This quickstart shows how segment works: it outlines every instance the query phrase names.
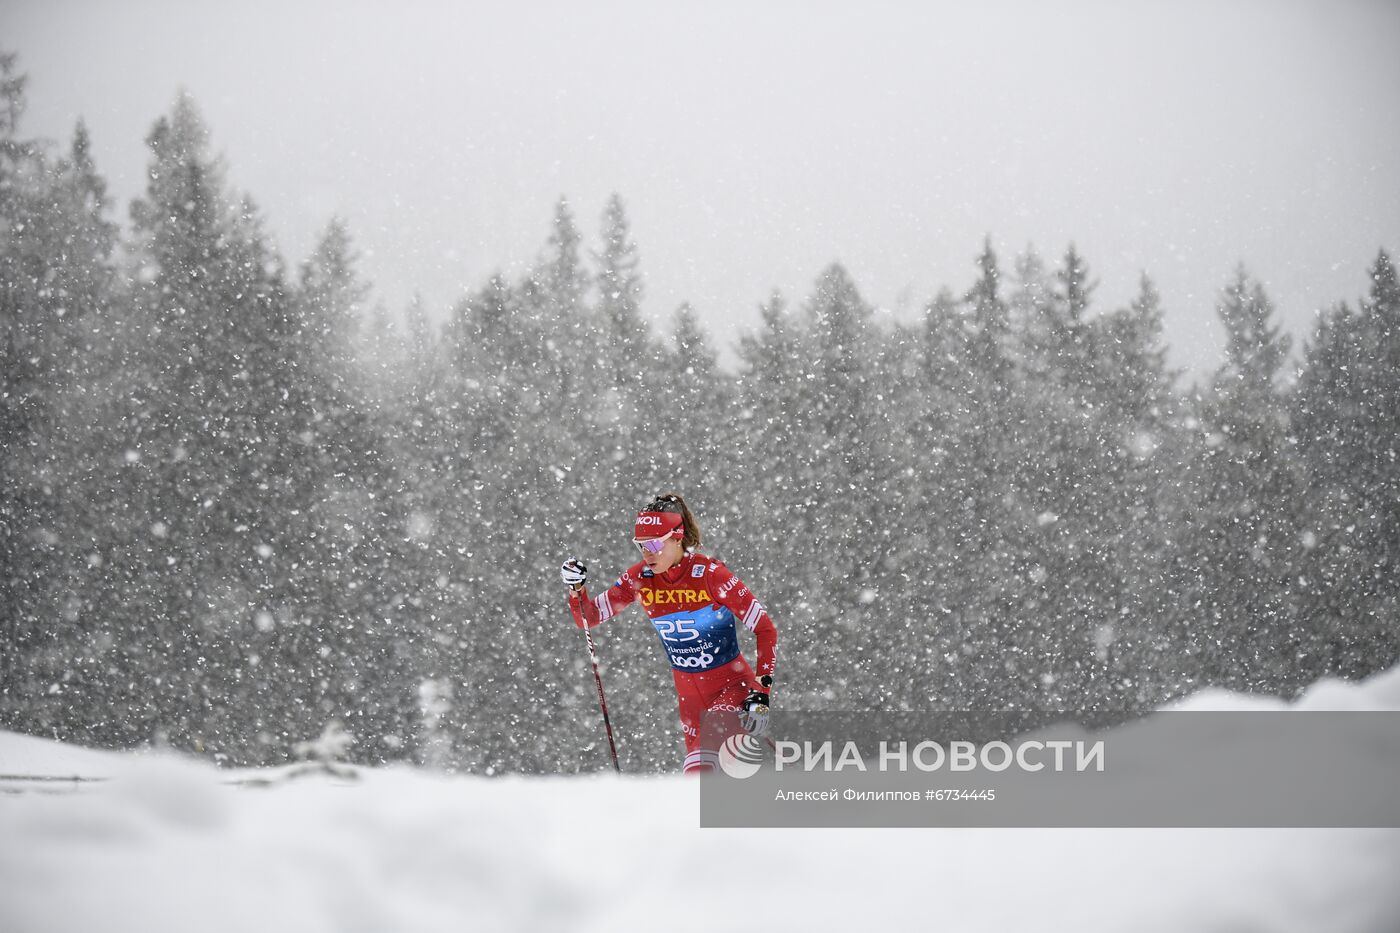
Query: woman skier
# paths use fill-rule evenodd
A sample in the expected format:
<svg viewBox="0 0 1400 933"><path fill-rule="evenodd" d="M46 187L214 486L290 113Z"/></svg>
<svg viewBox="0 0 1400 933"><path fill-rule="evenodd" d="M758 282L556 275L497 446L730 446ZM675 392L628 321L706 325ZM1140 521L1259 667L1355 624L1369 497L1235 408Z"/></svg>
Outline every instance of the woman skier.
<svg viewBox="0 0 1400 933"><path fill-rule="evenodd" d="M655 628L672 667L686 752L683 770L688 773L717 768L719 741L742 730L757 735L765 734L778 633L771 617L745 585L721 562L694 551L700 542L700 527L680 495L668 494L657 497L635 517L634 540L642 559L624 572L606 592L591 600L586 589L587 567L577 558L564 562L560 576L569 587L569 602L576 625L591 628L615 616L637 599ZM740 652L737 624L756 634L757 676Z"/></svg>

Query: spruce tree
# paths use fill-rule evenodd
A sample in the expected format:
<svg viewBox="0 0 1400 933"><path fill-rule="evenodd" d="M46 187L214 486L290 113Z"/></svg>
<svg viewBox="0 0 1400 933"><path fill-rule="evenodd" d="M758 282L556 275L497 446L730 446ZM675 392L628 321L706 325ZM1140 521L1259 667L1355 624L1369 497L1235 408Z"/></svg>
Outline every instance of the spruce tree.
<svg viewBox="0 0 1400 933"><path fill-rule="evenodd" d="M1182 590L1188 605L1200 605L1189 643L1202 653L1198 662L1208 681L1240 689L1274 691L1286 684L1298 637L1287 590L1295 573L1299 530L1295 508L1301 488L1292 447L1287 405L1279 380L1291 341L1274 321L1274 304L1241 265L1221 295L1216 310L1227 334L1227 358L1215 375L1200 410L1202 444L1191 470L1196 512L1184 542L1187 579Z"/></svg>
<svg viewBox="0 0 1400 933"><path fill-rule="evenodd" d="M395 626L393 610L403 558L398 469L383 448L384 425L368 402L368 382L355 366L355 342L371 287L358 276L358 257L346 224L338 218L329 222L311 255L302 264L294 298L296 328L282 384L292 396L295 422L289 427L302 453L293 504L284 514L289 544L298 556L289 571L291 589L302 595L324 632L323 647L334 653L333 673L320 699L328 718L337 718L358 738L353 755L370 762L396 756L399 740L417 727L416 685L421 678L422 636L417 629Z"/></svg>
<svg viewBox="0 0 1400 933"><path fill-rule="evenodd" d="M1008 681L1029 682L1032 659L1016 638L1035 637L1033 632L1019 632L1023 567L1018 566L1020 526L1006 494L1006 484L1025 448L1024 421L1018 411L1008 303L1003 299L1000 264L988 237L976 261L978 276L963 298L968 320L968 418L949 468L959 479L955 497L962 507L952 519L959 548L959 562L955 571L975 581L970 601L958 607L958 645L966 663L957 669L961 703L1012 704L1023 701L1007 689Z"/></svg>
<svg viewBox="0 0 1400 933"><path fill-rule="evenodd" d="M324 619L307 596L288 587L299 546L289 514L306 507L308 446L303 439L305 394L297 383L297 326L280 259L269 247L254 205L227 192L221 162L209 155L207 130L192 101L184 94L151 131L147 192L132 206L132 312L123 330L123 375L108 415L120 430L109 439L111 509L104 522L104 572L92 584L111 597L110 611L119 632L113 682L119 684L122 741L162 734L183 747L237 756L285 753L288 741L321 731L327 711L314 694L339 659L327 646Z"/></svg>
<svg viewBox="0 0 1400 933"><path fill-rule="evenodd" d="M792 615L781 624L802 626L804 617L797 614L799 604L809 605L802 596L807 582L793 568L800 565L776 549L761 545L778 528L787 541L802 541L806 512L805 461L815 410L804 401L803 356L799 324L780 292L774 290L759 307L759 330L741 337L738 348L740 367L735 383L735 417L730 424L738 433L730 449L738 477L732 499L740 506L731 526L733 548L727 556L754 578L753 584L766 583L763 598L776 607L787 607Z"/></svg>
<svg viewBox="0 0 1400 933"><path fill-rule="evenodd" d="M609 379L619 396L607 405L617 410L623 421L634 423L638 413L640 381L647 375L646 366L650 348L646 324L641 315L643 285L639 270L638 249L631 236L629 223L621 197L614 193L608 200L603 219L603 249L595 255L596 277L599 362L602 376Z"/></svg>
<svg viewBox="0 0 1400 933"><path fill-rule="evenodd" d="M1302 456L1308 468L1307 523L1303 533L1306 557L1300 590L1309 632L1301 682L1327 672L1355 678L1391 666L1400 655L1400 640L1394 622L1400 590L1396 583L1400 559L1394 531L1400 521L1400 446L1400 289L1391 257L1382 250L1370 268L1371 289L1355 312L1343 303L1322 315L1309 347L1293 406Z"/></svg>
<svg viewBox="0 0 1400 933"><path fill-rule="evenodd" d="M1088 378L1101 457L1091 494L1095 501L1103 572L1096 573L1099 615L1090 635L1102 663L1110 669L1105 687L1115 708L1138 707L1163 700L1179 655L1168 622L1180 609L1179 602L1170 595L1168 569L1173 546L1173 525L1180 502L1173 492L1183 486L1179 416L1174 383L1178 375L1167 366L1161 298L1147 274L1140 277L1138 293L1129 305L1092 320Z"/></svg>
<svg viewBox="0 0 1400 933"><path fill-rule="evenodd" d="M5 608L0 637L8 646L0 665L0 720L83 740L89 737L83 727L94 707L92 681L108 646L99 607L84 601L79 581L93 552L84 479L91 467L92 397L104 378L101 335L117 302L111 261L115 229L107 219L106 185L91 162L88 133L80 121L68 156L54 159L43 145L16 135L24 104L24 77L15 73L15 56L0 56L0 302L0 548L0 602Z"/></svg>

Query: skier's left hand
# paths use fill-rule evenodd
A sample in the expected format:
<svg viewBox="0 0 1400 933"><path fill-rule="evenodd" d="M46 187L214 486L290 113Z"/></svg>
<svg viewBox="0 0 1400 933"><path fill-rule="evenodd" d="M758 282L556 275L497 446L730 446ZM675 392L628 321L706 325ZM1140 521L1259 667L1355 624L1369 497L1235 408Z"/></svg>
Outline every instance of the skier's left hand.
<svg viewBox="0 0 1400 933"><path fill-rule="evenodd" d="M762 678L762 690L751 690L741 707L739 717L741 725L751 735L762 737L767 734L768 726L770 695L767 691L771 686L771 677Z"/></svg>
<svg viewBox="0 0 1400 933"><path fill-rule="evenodd" d="M579 558L570 558L561 565L561 580L573 590L577 590L587 582L587 567Z"/></svg>

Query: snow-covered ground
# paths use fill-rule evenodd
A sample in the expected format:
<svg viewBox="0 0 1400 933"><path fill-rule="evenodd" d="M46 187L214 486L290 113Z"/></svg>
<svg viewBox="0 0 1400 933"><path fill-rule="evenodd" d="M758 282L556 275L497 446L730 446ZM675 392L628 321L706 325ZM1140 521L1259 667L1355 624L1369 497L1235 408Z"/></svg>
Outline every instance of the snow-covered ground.
<svg viewBox="0 0 1400 933"><path fill-rule="evenodd" d="M168 755L97 752L0 732L0 774L80 776L107 780L83 783L0 780L0 932L55 931L335 931L605 931L934 929L941 931L1046 931L1396 933L1400 926L1400 830L700 830L697 782L677 777L454 778L403 768L362 771L357 781L310 775L265 786L233 780L250 777ZM1400 669L1359 684L1320 682L1296 704L1305 709L1400 710ZM1181 703L1185 709L1260 709L1280 705L1214 691ZM1153 729L1151 719L1126 728Z"/></svg>

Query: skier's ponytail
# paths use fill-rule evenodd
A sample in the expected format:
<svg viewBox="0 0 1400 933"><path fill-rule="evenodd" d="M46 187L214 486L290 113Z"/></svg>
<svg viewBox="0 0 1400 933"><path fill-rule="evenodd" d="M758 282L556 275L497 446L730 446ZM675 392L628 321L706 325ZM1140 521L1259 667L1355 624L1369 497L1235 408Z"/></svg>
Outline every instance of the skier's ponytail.
<svg viewBox="0 0 1400 933"><path fill-rule="evenodd" d="M683 532L682 545L687 552L698 547L701 541L701 532L697 520L680 495L676 493L663 493L655 498L643 511L663 512L681 515L683 520Z"/></svg>

